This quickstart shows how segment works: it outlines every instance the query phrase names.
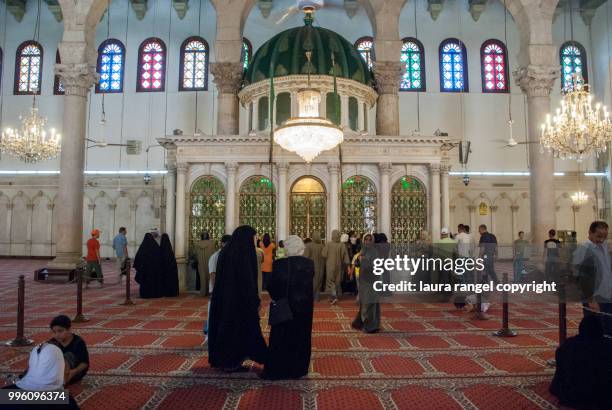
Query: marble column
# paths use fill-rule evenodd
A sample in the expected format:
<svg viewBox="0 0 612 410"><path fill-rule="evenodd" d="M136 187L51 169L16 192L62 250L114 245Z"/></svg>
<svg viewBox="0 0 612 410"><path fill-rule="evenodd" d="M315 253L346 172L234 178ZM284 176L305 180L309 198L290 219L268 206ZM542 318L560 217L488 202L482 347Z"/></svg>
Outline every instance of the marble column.
<svg viewBox="0 0 612 410"><path fill-rule="evenodd" d="M362 133L366 131L365 128L365 119L366 111L365 104L363 101L359 101L358 104L358 129L357 131Z"/></svg>
<svg viewBox="0 0 612 410"><path fill-rule="evenodd" d="M350 129L349 118L349 96L347 95L342 95L340 96L341 108L341 127L346 130Z"/></svg>
<svg viewBox="0 0 612 410"><path fill-rule="evenodd" d="M236 210L236 175L238 168L238 164L234 162L227 162L225 164L227 179L225 213L225 230L227 234L232 234L232 233L236 227L236 220L235 216Z"/></svg>
<svg viewBox="0 0 612 410"><path fill-rule="evenodd" d="M218 92L217 134L222 135L237 135L239 132L239 103L237 95L240 85L243 73L243 66L241 62L215 62L210 64L210 71L213 77L213 81L217 88Z"/></svg>
<svg viewBox="0 0 612 410"><path fill-rule="evenodd" d="M56 257L48 266L53 269L74 269L80 262L82 254L83 224L84 174L85 144L87 110L87 94L97 77L94 67L84 64L55 64L55 72L62 79L65 90L63 101L63 118L59 182L57 203L62 205L57 209L57 234Z"/></svg>
<svg viewBox="0 0 612 410"><path fill-rule="evenodd" d="M512 229L512 241L514 241L514 239L518 237L517 226L516 228L517 218L517 213L519 209L519 205L511 205L510 207L511 211Z"/></svg>
<svg viewBox="0 0 612 410"><path fill-rule="evenodd" d="M319 94L321 94L321 98L319 110L320 110L320 117L325 118L327 118L327 92L328 91L324 90Z"/></svg>
<svg viewBox="0 0 612 410"><path fill-rule="evenodd" d="M278 177L278 194L276 206L277 218L277 240L282 240L286 239L288 234L287 227L288 218L287 217L287 207L288 203L287 188L287 180L289 167L289 163L277 163Z"/></svg>
<svg viewBox="0 0 612 410"><path fill-rule="evenodd" d="M541 244L547 237L548 229L555 228L554 195L554 159L550 153L540 153L540 146L538 142L541 135L541 126L550 110L550 93L556 79L559 75L559 66L541 66L531 65L519 68L514 74L518 85L527 96L528 126L529 145L530 173L530 198L531 230L532 243Z"/></svg>
<svg viewBox="0 0 612 410"><path fill-rule="evenodd" d="M175 210L176 214L175 225L175 255L177 259L184 259L186 255L186 247L187 243L186 232L186 182L186 176L188 172L189 165L185 163L178 163L176 170L176 201Z"/></svg>
<svg viewBox="0 0 612 410"><path fill-rule="evenodd" d="M499 233L497 230L497 225L495 216L498 209L498 206L494 205L492 205L488 208L490 209L491 217L491 226L489 231L495 234L499 235Z"/></svg>
<svg viewBox="0 0 612 410"><path fill-rule="evenodd" d="M380 216L380 223L377 231L385 233L389 238L391 235L391 200L390 177L392 170L392 163L380 163L379 166L381 199Z"/></svg>
<svg viewBox="0 0 612 410"><path fill-rule="evenodd" d="M165 177L165 194L166 196L165 201L166 205L165 212L165 231L170 237L171 243L175 245L175 228L176 206L176 175L177 177L176 167L167 167L168 172Z"/></svg>
<svg viewBox="0 0 612 410"><path fill-rule="evenodd" d="M450 230L453 231L452 227L450 227L450 203L449 180L449 176L450 166L447 164L442 164L440 169L441 171L441 203L442 211L441 216L442 218L441 223L442 227L446 227Z"/></svg>
<svg viewBox="0 0 612 410"><path fill-rule="evenodd" d="M258 99L254 99L252 103L251 116L251 132L257 132L259 129L259 123L258 125L259 117L259 101Z"/></svg>
<svg viewBox="0 0 612 410"><path fill-rule="evenodd" d="M290 95L291 101L291 111L290 116L293 117L297 117L299 113L298 95L298 91L291 91Z"/></svg>
<svg viewBox="0 0 612 410"><path fill-rule="evenodd" d="M400 131L399 126L399 89L402 70L400 61L378 61L374 63L374 72L378 94L376 118L376 135L399 135Z"/></svg>
<svg viewBox="0 0 612 410"><path fill-rule="evenodd" d="M29 202L26 206L28 215L26 231L25 252L27 255L31 255L32 249L32 232L33 216L34 204Z"/></svg>
<svg viewBox="0 0 612 410"><path fill-rule="evenodd" d="M470 231L473 235L477 235L478 229L476 225L476 213L477 207L474 205L469 205L468 207L470 222Z"/></svg>
<svg viewBox="0 0 612 410"><path fill-rule="evenodd" d="M340 163L328 163L328 170L330 178L330 199L328 204L329 208L329 221L327 225L328 234L327 236L328 240L331 240L331 231L337 229L341 229L339 215L339 177Z"/></svg>
<svg viewBox="0 0 612 410"><path fill-rule="evenodd" d="M430 164L429 168L430 170L430 193L431 207L430 205L431 213L431 221L432 239L440 239L440 229L441 231L440 221L440 164Z"/></svg>

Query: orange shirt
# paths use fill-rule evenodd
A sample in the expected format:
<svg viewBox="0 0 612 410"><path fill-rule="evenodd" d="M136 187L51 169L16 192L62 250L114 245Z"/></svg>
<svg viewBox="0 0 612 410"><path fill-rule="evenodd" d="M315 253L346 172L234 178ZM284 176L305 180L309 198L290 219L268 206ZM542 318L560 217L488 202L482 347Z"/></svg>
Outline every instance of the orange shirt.
<svg viewBox="0 0 612 410"><path fill-rule="evenodd" d="M98 261L98 257L96 251L100 252L99 251L100 247L100 243L97 239L92 237L87 242L87 252L86 261Z"/></svg>
<svg viewBox="0 0 612 410"><path fill-rule="evenodd" d="M266 248L263 243L260 243L260 247L264 252L264 257L262 265L262 271L267 272L272 272L273 256L273 250L275 249L275 245L274 243L270 243L270 245Z"/></svg>

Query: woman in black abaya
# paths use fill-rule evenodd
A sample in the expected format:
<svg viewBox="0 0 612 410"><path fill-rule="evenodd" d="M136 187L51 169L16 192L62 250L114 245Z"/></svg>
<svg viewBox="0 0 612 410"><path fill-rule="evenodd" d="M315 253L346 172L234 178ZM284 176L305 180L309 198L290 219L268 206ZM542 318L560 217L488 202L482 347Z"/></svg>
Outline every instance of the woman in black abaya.
<svg viewBox="0 0 612 410"><path fill-rule="evenodd" d="M299 378L308 374L311 354L311 339L313 315L313 291L314 263L311 259L301 256L304 251L304 243L297 235L291 235L283 242L288 256L275 261L268 282L268 290L272 299L277 301L287 297L293 318L283 323L277 324L271 327L269 343L269 355L261 377L267 379L278 379Z"/></svg>
<svg viewBox="0 0 612 410"><path fill-rule="evenodd" d="M175 297L179 295L179 291L178 270L176 260L169 237L165 232L161 237L161 241L160 246L161 250L162 274L162 283L164 296L171 297Z"/></svg>
<svg viewBox="0 0 612 410"><path fill-rule="evenodd" d="M134 267L137 272L135 278L136 282L140 284L140 298L157 298L164 297L162 281L162 261L160 247L150 233L146 233L144 238L136 254L134 261Z"/></svg>
<svg viewBox="0 0 612 410"><path fill-rule="evenodd" d="M219 255L210 311L208 341L209 363L213 368L217 368L230 372L247 370L241 365L246 358L262 364L266 361L268 351L261 330L259 312L260 299L258 295L257 280L258 273L255 246L255 238L256 232L252 227L244 225L237 228L233 233L230 242L223 247Z"/></svg>

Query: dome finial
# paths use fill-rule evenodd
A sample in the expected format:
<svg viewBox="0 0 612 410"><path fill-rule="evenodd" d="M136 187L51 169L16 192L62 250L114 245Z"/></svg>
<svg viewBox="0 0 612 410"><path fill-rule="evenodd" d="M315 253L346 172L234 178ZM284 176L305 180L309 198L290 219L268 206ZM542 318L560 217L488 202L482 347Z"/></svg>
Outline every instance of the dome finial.
<svg viewBox="0 0 612 410"><path fill-rule="evenodd" d="M314 22L314 17L313 17L315 10L315 8L311 6L306 6L302 9L305 15L304 17L304 21L305 25L310 26L312 26L313 20Z"/></svg>

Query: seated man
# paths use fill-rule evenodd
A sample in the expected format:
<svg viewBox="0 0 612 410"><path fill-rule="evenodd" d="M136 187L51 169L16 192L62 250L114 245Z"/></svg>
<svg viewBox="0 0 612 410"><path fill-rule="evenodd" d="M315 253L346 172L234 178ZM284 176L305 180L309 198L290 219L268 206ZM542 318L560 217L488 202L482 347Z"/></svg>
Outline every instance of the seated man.
<svg viewBox="0 0 612 410"><path fill-rule="evenodd" d="M50 327L53 333L53 338L57 343L58 347L62 350L67 367L66 371L65 384L68 385L77 382L83 378L87 372L89 367L89 356L86 344L81 337L71 332L71 321L66 315L60 315L51 320Z"/></svg>
<svg viewBox="0 0 612 410"><path fill-rule="evenodd" d="M579 335L568 338L556 351L556 370L549 391L558 397L561 405L582 408L612 408L612 396L609 392L610 384L612 377L612 340L605 338L601 321L596 315L588 315L582 320L579 326Z"/></svg>

